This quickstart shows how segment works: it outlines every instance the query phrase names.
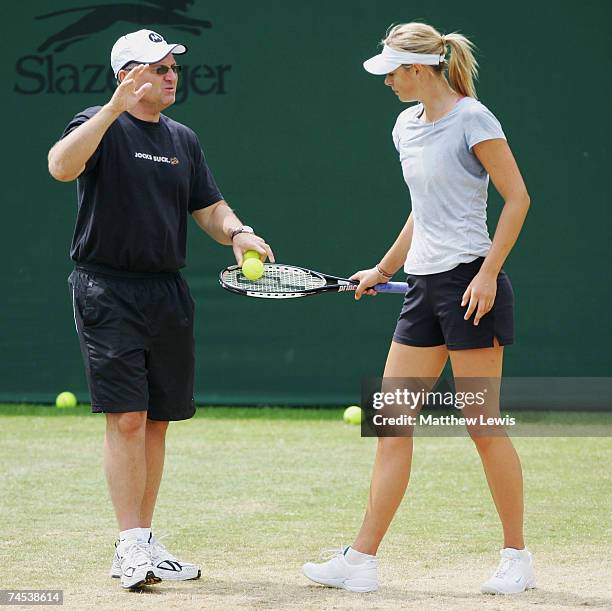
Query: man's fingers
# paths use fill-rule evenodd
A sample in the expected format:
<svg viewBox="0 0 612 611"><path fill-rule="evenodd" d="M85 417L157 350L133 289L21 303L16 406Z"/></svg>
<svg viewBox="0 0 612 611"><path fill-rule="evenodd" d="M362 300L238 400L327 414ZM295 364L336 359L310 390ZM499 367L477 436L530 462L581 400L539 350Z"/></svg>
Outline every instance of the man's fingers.
<svg viewBox="0 0 612 611"><path fill-rule="evenodd" d="M265 241L265 239L260 236L254 235L251 237L258 242L258 246L248 248L255 250L262 255L263 255L264 259L267 258L273 263L275 262L275 257L273 252L271 248Z"/></svg>
<svg viewBox="0 0 612 611"><path fill-rule="evenodd" d="M121 83L122 85L126 83L135 82L136 78L141 76L146 68L148 67L148 64L141 64L134 67L128 72L126 76Z"/></svg>
<svg viewBox="0 0 612 611"><path fill-rule="evenodd" d="M144 94L148 89L152 88L152 83L147 82L140 86L134 93L137 96L145 95Z"/></svg>
<svg viewBox="0 0 612 611"><path fill-rule="evenodd" d="M135 66L129 71L127 76L129 77L142 74L149 65L150 64L140 64L136 66Z"/></svg>
<svg viewBox="0 0 612 611"><path fill-rule="evenodd" d="M273 263L275 262L275 257L273 252L270 246L266 243L264 243L264 248L267 254L268 259Z"/></svg>
<svg viewBox="0 0 612 611"><path fill-rule="evenodd" d="M243 260L243 254L241 249L236 246L233 246L233 250L237 265L242 266Z"/></svg>
<svg viewBox="0 0 612 611"><path fill-rule="evenodd" d="M471 294L471 286L468 286L462 297L461 303L461 307L466 305Z"/></svg>
<svg viewBox="0 0 612 611"><path fill-rule="evenodd" d="M255 250L260 256L262 262L268 259L273 263L275 262L274 254L270 246L262 240L261 244L254 247L248 247L244 252L251 250Z"/></svg>
<svg viewBox="0 0 612 611"><path fill-rule="evenodd" d="M260 246L253 248L249 247L248 249L243 251L244 252L242 253L250 251L248 250L253 250L259 254L259 258L264 263L268 256L268 252L263 246L259 247Z"/></svg>

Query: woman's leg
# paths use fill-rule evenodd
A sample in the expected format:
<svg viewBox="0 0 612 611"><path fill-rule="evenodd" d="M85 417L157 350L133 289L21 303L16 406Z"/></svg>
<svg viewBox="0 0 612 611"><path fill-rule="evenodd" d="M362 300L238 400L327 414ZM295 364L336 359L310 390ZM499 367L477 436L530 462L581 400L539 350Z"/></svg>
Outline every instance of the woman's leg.
<svg viewBox="0 0 612 611"><path fill-rule="evenodd" d="M375 555L379 545L404 495L409 479L411 466L413 442L412 437L379 437L366 513L359 533L351 548L366 554ZM424 347L415 347L392 342L389 352L384 373L384 378L429 378L436 379L440 376L448 357L446 346Z"/></svg>
<svg viewBox="0 0 612 611"><path fill-rule="evenodd" d="M487 436L485 431L475 426L470 432L480 456L491 493L503 527L504 548L524 549L523 528L523 485L521 463L510 439L498 429L493 436ZM502 369L503 349L495 340L495 346L491 348L449 351L457 391L469 388L472 392L478 386L486 386L487 390L485 407L477 410L487 416L499 417L499 392ZM466 378L479 378L470 381Z"/></svg>

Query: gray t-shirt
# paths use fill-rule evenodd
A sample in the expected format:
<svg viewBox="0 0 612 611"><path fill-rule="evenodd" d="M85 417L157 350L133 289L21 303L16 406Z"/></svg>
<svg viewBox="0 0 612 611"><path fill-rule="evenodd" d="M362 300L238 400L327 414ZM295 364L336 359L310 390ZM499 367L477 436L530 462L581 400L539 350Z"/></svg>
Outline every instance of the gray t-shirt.
<svg viewBox="0 0 612 611"><path fill-rule="evenodd" d="M409 188L412 204L414 227L412 241L404 267L406 273L421 275L443 272L487 254L491 245L486 222L487 192L489 176L472 150L473 145L485 140L505 138L500 123L486 107L474 98L464 97L458 101L449 113L436 122L425 122L419 118L424 109L421 103L407 109L400 114L393 129L393 141L398 151L404 178Z"/></svg>

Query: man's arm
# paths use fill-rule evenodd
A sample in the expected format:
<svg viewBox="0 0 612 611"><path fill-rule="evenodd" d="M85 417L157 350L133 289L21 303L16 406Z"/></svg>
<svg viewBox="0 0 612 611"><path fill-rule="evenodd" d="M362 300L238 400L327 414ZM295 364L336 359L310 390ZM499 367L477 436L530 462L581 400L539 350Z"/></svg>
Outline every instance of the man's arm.
<svg viewBox="0 0 612 611"><path fill-rule="evenodd" d="M80 125L52 147L48 154L48 166L49 172L56 180L66 182L74 180L83 172L86 163L95 152L107 130L120 114L115 111L107 104L90 119Z"/></svg>
<svg viewBox="0 0 612 611"><path fill-rule="evenodd" d="M87 162L95 152L108 128L123 112L132 108L142 97L152 85L147 82L138 87L141 78L147 65L139 65L131 70L115 91L110 101L95 115L76 128L64 138L55 144L48 153L48 166L50 174L59 181L71 181L77 178L83 171Z"/></svg>
<svg viewBox="0 0 612 611"><path fill-rule="evenodd" d="M221 244L232 245L237 264L242 265L243 253L250 249L258 252L263 260L267 258L274 262L274 255L270 247L263 238L251 233L241 233L236 235L232 241L231 232L244 225L223 199L210 206L194 211L192 215L197 224L212 238Z"/></svg>

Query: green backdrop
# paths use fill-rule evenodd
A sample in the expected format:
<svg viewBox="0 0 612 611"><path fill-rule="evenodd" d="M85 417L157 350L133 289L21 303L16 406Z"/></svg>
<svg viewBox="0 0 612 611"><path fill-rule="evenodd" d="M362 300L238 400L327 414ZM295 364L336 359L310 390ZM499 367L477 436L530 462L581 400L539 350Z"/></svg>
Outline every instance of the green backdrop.
<svg viewBox="0 0 612 611"><path fill-rule="evenodd" d="M75 185L53 182L46 170L46 153L72 116L83 107L104 103L110 95L108 56L114 40L123 33L150 26L171 41L184 42L191 49L181 62L188 66L181 101L166 113L196 130L225 198L274 248L277 259L344 276L377 262L402 226L411 206L389 133L402 106L379 78L366 74L360 63L376 51L378 41L391 23L421 19L446 32L461 30L477 44L480 66L479 97L499 117L528 185L533 203L523 233L506 266L516 293L517 343L506 351L505 374L520 376L611 376L610 333L611 274L610 269L610 86L607 45L611 4L606 1L513 2L509 3L439 1L418 6L404 1L315 0L310 2L136 1L105 5L85 0L58 0L53 7L41 0L4 5L2 27L6 66L3 88L3 209L0 401L46 401L68 388L86 401L87 393L66 282L72 265L67 254L75 218ZM217 270L232 262L231 251L212 242L191 223L186 274L197 303L197 348L196 399L201 403L339 404L357 399L361 375L380 375L402 298L382 295L356 304L348 294L282 302L249 300L223 291L217 284ZM499 214L500 200L491 187L490 207L491 227Z"/></svg>

